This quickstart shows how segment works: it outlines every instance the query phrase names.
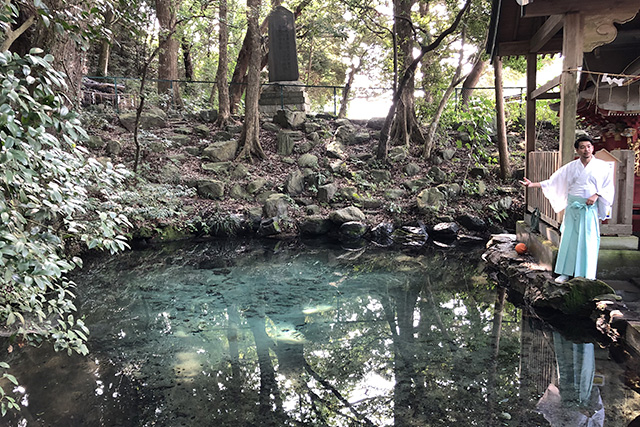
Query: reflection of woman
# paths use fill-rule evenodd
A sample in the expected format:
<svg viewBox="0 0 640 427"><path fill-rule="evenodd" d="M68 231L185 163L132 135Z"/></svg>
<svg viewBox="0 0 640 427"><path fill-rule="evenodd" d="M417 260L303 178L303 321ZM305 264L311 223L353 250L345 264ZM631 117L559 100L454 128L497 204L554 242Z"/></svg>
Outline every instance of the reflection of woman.
<svg viewBox="0 0 640 427"><path fill-rule="evenodd" d="M602 427L604 423L605 411L598 387L593 387L593 381L595 370L595 362L594 347L592 343L573 343L566 340L559 334L554 331L554 346L558 370L558 387L551 383L538 403L537 408L551 424L554 427Z"/></svg>

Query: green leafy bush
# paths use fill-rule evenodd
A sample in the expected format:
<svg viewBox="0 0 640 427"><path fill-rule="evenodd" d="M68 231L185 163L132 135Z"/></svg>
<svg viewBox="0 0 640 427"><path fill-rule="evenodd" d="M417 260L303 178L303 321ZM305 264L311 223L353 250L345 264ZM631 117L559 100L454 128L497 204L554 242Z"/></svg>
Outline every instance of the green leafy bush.
<svg viewBox="0 0 640 427"><path fill-rule="evenodd" d="M65 89L64 75L53 69L51 55L41 56L42 52L35 49L23 57L9 52L0 53L0 221L0 334L31 343L52 339L55 349L86 354L88 350L85 344L88 331L81 319L75 316L73 284L65 275L81 263L81 259L67 254L64 247L70 242L84 242L88 248L102 248L113 253L127 248L123 230L129 224L114 196L128 173L123 167L103 164L92 158L87 158L88 153L80 144L87 136L75 113L68 109L59 90ZM1 395L3 412L10 400Z"/></svg>

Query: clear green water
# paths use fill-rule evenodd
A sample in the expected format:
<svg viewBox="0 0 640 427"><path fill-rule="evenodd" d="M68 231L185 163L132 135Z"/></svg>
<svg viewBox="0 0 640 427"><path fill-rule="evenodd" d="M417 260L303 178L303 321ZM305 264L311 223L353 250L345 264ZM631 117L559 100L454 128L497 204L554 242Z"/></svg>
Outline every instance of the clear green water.
<svg viewBox="0 0 640 427"><path fill-rule="evenodd" d="M16 347L7 357L21 383L22 411L0 421L22 426L493 426L575 425L580 416L592 416L602 405L607 426L626 426L640 411L640 396L624 383L634 376L629 367L614 362L607 349L569 342L509 303L496 305L501 293L482 273L481 248L452 251L397 252L372 249L352 251L336 247L266 242L210 242L159 247L89 261L77 278L80 309L91 331L89 358L53 353L47 344L38 349ZM590 380L577 381L578 387L591 384L581 403L569 374L583 371L590 365ZM562 402L548 387L551 382L561 387Z"/></svg>

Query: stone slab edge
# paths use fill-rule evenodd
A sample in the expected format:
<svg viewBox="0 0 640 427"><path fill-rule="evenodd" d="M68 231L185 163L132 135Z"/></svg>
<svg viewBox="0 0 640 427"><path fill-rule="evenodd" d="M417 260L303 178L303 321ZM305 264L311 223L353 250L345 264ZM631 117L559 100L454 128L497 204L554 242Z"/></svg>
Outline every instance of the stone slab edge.
<svg viewBox="0 0 640 427"><path fill-rule="evenodd" d="M640 355L640 321L630 321L627 326L625 340L628 344L636 353Z"/></svg>

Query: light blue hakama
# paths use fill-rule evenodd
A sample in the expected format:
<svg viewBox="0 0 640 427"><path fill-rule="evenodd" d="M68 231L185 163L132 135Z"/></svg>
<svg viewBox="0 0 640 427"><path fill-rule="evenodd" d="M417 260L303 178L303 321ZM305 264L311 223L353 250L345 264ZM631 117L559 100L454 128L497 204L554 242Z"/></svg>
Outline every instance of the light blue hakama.
<svg viewBox="0 0 640 427"><path fill-rule="evenodd" d="M564 217L561 227L561 238L554 273L577 277L583 277L588 279L595 280L596 276L598 254L600 243L600 236L597 204L591 205L586 205L586 198L569 195Z"/></svg>

